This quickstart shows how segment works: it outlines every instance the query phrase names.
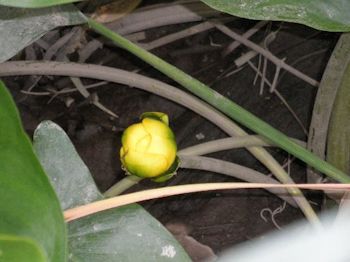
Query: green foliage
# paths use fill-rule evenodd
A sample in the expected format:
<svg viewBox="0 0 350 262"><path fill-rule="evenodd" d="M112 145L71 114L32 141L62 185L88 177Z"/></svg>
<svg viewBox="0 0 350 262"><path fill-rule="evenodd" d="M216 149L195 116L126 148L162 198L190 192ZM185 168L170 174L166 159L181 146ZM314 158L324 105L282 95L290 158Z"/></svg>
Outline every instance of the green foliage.
<svg viewBox="0 0 350 262"><path fill-rule="evenodd" d="M186 253L169 232L156 220L139 205L134 204L119 208L104 211L68 223L69 255L69 261L105 262L124 261L122 262L153 261L190 261ZM88 169L79 157L65 132L58 126L50 121L45 121L38 126L34 136L34 147L43 166L54 186L64 208L73 207L97 200L102 198L94 182Z"/></svg>
<svg viewBox="0 0 350 262"><path fill-rule="evenodd" d="M0 81L0 189L1 194L0 203L0 208L1 212L0 221L0 234L19 236L24 236L35 241L40 248L45 252L45 257L50 261L55 261L60 262L65 261L66 255L66 230L60 206L58 200L50 183L34 153L31 144L22 127L16 107L4 84Z"/></svg>
<svg viewBox="0 0 350 262"><path fill-rule="evenodd" d="M186 253L169 232L166 231L161 224L147 213L143 208L135 204L100 212L95 214L69 223L69 245L70 249L69 256L69 261L100 262L112 262L116 261L131 262L156 261L162 262L168 261L185 262L190 260Z"/></svg>
<svg viewBox="0 0 350 262"><path fill-rule="evenodd" d="M50 121L43 121L37 128L34 134L33 141L33 147L40 161L51 181L59 198L61 205L64 210L70 208L80 205L86 204L97 200L101 200L103 197L97 188L91 175L89 170L79 156L69 138L61 128L61 127Z"/></svg>
<svg viewBox="0 0 350 262"><path fill-rule="evenodd" d="M83 1L81 0L0 0L0 5L16 7L31 8L47 7L50 6L65 4L74 2Z"/></svg>
<svg viewBox="0 0 350 262"><path fill-rule="evenodd" d="M0 62L6 61L15 55L24 48L34 42L48 32L60 26L73 25L83 23L86 21L84 16L72 5L66 5L62 6L52 7L37 9L29 9L15 8L0 6ZM14 3L18 1L10 1Z"/></svg>
<svg viewBox="0 0 350 262"><path fill-rule="evenodd" d="M200 0L213 8L232 15L249 19L285 21L304 24L311 27L321 30L330 31L343 32L350 31L350 1L346 0L338 0L334 1L328 0L259 0L261 1L253 0Z"/></svg>
<svg viewBox="0 0 350 262"><path fill-rule="evenodd" d="M11 235L4 235L0 234L0 261L9 262L44 262L48 260L45 257L43 252L40 247L36 242L29 238L20 237Z"/></svg>
<svg viewBox="0 0 350 262"><path fill-rule="evenodd" d="M344 172L350 172L350 65L349 61L350 57L350 34L343 34L339 41L342 45L338 44L332 55L334 59L340 60L346 71L337 71L336 68L327 68L327 69L325 74L330 74L340 80L336 97L332 111L331 119L328 132L327 143L327 160ZM334 55L343 50L343 56L339 57ZM333 90L336 86L332 86Z"/></svg>

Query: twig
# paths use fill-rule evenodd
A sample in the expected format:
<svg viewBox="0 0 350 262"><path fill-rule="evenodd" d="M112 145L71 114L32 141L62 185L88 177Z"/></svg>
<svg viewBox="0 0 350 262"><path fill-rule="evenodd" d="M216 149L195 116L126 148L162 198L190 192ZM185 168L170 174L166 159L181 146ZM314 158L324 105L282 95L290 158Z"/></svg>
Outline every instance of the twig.
<svg viewBox="0 0 350 262"><path fill-rule="evenodd" d="M158 47L165 45L178 40L184 38L209 30L216 27L213 23L214 22L207 21L197 25L187 28L184 30L171 34L165 36L152 41L153 42L145 43L146 44L140 43L139 46L140 46L147 50L151 50ZM226 18L225 20L221 20L223 23L228 22L234 20L231 18Z"/></svg>
<svg viewBox="0 0 350 262"><path fill-rule="evenodd" d="M85 46L78 51L79 57L79 62L85 61L98 49L102 48L103 46L103 44L99 41L96 39L92 39L94 40L89 41Z"/></svg>
<svg viewBox="0 0 350 262"><path fill-rule="evenodd" d="M43 58L43 60L51 60L54 56L59 50L61 48L66 44L67 44L72 37L79 31L78 27L74 27L71 31L63 36L54 43L46 52Z"/></svg>
<svg viewBox="0 0 350 262"><path fill-rule="evenodd" d="M260 96L263 95L264 86L265 82L267 82L268 81L266 77L267 65L267 58L265 57L263 57L263 68L261 76L260 89L259 94Z"/></svg>
<svg viewBox="0 0 350 262"><path fill-rule="evenodd" d="M235 39L243 44L259 53L268 59L272 62L277 66L279 66L292 74L297 77L313 86L318 86L319 82L315 80L296 69L287 64L283 61L272 54L272 53L247 39L240 35L234 32L230 29L224 25L220 24L216 24L216 27L225 34Z"/></svg>
<svg viewBox="0 0 350 262"><path fill-rule="evenodd" d="M52 95L53 92L35 92L31 91L21 90L21 93L29 95L38 96L48 96ZM58 95L72 93L77 92L79 91L75 88L71 88L73 89L65 89L58 91L54 91L55 95ZM96 83L88 85L85 86L86 89L90 89L98 87L104 85L108 84L110 82L105 81L101 81Z"/></svg>
<svg viewBox="0 0 350 262"><path fill-rule="evenodd" d="M81 78L74 77L70 77L70 78L72 82L83 97L87 99L89 98L93 98L91 99L91 103L101 110L113 117L116 118L118 118L118 116L113 112L100 103L97 95L93 97L91 95L87 90L80 79Z"/></svg>
<svg viewBox="0 0 350 262"><path fill-rule="evenodd" d="M257 32L269 22L268 20L264 20L260 21L247 31L241 36L247 39L254 35ZM237 41L234 41L222 52L222 56L224 57L228 55L241 45L241 42Z"/></svg>
<svg viewBox="0 0 350 262"><path fill-rule="evenodd" d="M170 5L163 6L153 9L149 9L142 11L137 11L128 15L121 19L115 22L108 24L107 27L123 35L124 35L141 31L162 26L181 23L201 21L208 17L219 16L220 12L211 8L204 4L200 2L194 2L190 3L185 3L174 5Z"/></svg>
<svg viewBox="0 0 350 262"><path fill-rule="evenodd" d="M303 131L305 135L308 135L308 133L305 127L300 119L284 98L276 88L274 90L274 94L278 97L295 119ZM252 68L252 69L256 71L257 75L259 75L261 76L262 74L258 69L252 62L248 61L248 63ZM270 89L272 88L272 84L266 79L266 83L270 88Z"/></svg>
<svg viewBox="0 0 350 262"><path fill-rule="evenodd" d="M276 68L274 78L271 86L269 91L272 93L276 90L276 86L277 84L280 71L281 67L276 65ZM284 58L283 61L285 60Z"/></svg>
<svg viewBox="0 0 350 262"><path fill-rule="evenodd" d="M294 66L303 61L306 59L307 59L311 57L325 52L329 50L327 48L323 48L325 49L322 49L315 51L303 56L299 57L294 61L293 60L290 64L290 66ZM283 71L280 76L279 81L279 83L284 76L285 76L286 72L287 71Z"/></svg>
<svg viewBox="0 0 350 262"><path fill-rule="evenodd" d="M316 190L323 190L346 191L350 191L350 184L271 184L249 183L205 183L201 184L195 184L176 186L166 187L136 192L115 197L87 204L87 205L80 206L64 211L64 217L67 222L92 214L105 210L147 200L189 193L211 191L217 190L240 189L274 188L294 188ZM319 223L317 229L321 229Z"/></svg>
<svg viewBox="0 0 350 262"><path fill-rule="evenodd" d="M259 55L259 67L260 69L260 65L261 55L257 52L253 50L250 50L234 60L234 66L239 67L228 74L225 74L233 68L231 66L218 76L216 78L210 85L211 85L217 81L221 80L237 72L243 68L242 66L256 56ZM276 33L277 32L272 32L268 34L265 39L265 40L260 44L265 46L265 47L275 39ZM254 86L256 81L258 75L257 74L254 81ZM264 58L264 63L266 60L266 58ZM262 80L262 86L264 82Z"/></svg>
<svg viewBox="0 0 350 262"><path fill-rule="evenodd" d="M257 70L255 70L256 72L255 78L254 79L253 84L255 87L257 80L258 80L261 66L262 56L263 55L259 54L258 59L258 63ZM252 64L251 62L250 64Z"/></svg>

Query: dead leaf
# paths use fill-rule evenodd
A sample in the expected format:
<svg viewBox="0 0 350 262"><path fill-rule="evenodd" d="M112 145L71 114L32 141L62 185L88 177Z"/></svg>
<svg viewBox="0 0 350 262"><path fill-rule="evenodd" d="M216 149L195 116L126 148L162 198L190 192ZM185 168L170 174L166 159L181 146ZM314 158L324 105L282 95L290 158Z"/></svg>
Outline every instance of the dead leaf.
<svg viewBox="0 0 350 262"><path fill-rule="evenodd" d="M91 16L91 18L100 23L109 23L117 20L123 17L134 10L141 2L141 0L117 0L113 2L105 5L100 6Z"/></svg>

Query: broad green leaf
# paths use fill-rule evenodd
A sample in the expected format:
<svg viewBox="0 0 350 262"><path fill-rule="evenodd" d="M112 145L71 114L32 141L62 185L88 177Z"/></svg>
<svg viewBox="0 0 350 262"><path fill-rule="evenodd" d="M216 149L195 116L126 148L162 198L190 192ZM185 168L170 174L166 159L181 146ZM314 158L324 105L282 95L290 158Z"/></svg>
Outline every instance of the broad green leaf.
<svg viewBox="0 0 350 262"><path fill-rule="evenodd" d="M164 229L163 226L139 205L134 204L98 213L69 223L69 247L70 245L69 257L69 261L99 262L109 262L115 261L130 262L175 261L182 262L191 261L188 256L182 248L169 232Z"/></svg>
<svg viewBox="0 0 350 262"><path fill-rule="evenodd" d="M0 5L16 7L31 8L45 7L64 4L81 1L83 0L0 0Z"/></svg>
<svg viewBox="0 0 350 262"><path fill-rule="evenodd" d="M139 205L135 204L109 210L73 221L68 224L69 252L69 261L100 262L108 262L121 261L125 262L150 261L191 261L183 249L168 231L155 219ZM63 206L72 207L102 198L87 168L79 157L65 132L53 122L45 121L39 125L34 136L34 147L41 162L57 191Z"/></svg>
<svg viewBox="0 0 350 262"><path fill-rule="evenodd" d="M200 0L213 8L226 13L240 17L251 19L285 21L304 24L306 25L320 30L341 32L342 31L350 31L350 0L338 0L334 1L330 0L250 0Z"/></svg>
<svg viewBox="0 0 350 262"><path fill-rule="evenodd" d="M10 235L4 235L0 234L0 261L9 262L43 262L47 261L43 252L38 244L34 241L29 238L21 237Z"/></svg>
<svg viewBox="0 0 350 262"><path fill-rule="evenodd" d="M52 7L37 9L25 9L0 6L0 62L6 61L15 55L24 48L32 43L49 31L60 26L74 25L86 22L84 16L72 5L65 5L63 6Z"/></svg>
<svg viewBox="0 0 350 262"><path fill-rule="evenodd" d="M31 238L36 242L45 253L45 257L50 261L61 262L66 260L66 229L61 209L58 200L50 183L34 153L31 144L22 127L16 107L9 93L3 83L0 81L0 193L0 234L15 235Z"/></svg>
<svg viewBox="0 0 350 262"><path fill-rule="evenodd" d="M50 121L44 121L39 125L34 134L34 149L41 163L49 177L53 185L60 200L62 208L66 209L92 202L103 198L95 184L89 170L79 156L74 147L65 133L58 125Z"/></svg>

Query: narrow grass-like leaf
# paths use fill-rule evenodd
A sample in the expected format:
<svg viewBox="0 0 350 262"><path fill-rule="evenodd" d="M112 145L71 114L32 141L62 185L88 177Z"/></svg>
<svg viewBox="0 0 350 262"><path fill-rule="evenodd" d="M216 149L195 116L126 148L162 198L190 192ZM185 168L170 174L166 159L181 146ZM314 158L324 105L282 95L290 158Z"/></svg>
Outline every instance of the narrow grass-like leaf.
<svg viewBox="0 0 350 262"><path fill-rule="evenodd" d="M332 113L329 129L327 143L327 160L345 172L350 172L350 60L347 65L343 65L347 68L342 78L341 86L339 87ZM345 44L350 45L350 40Z"/></svg>
<svg viewBox="0 0 350 262"><path fill-rule="evenodd" d="M350 172L350 119L349 117L350 109L347 113L345 108L350 106L349 89L349 79L350 51L350 33L344 33L339 39L329 60L318 89L314 105L311 122L309 130L308 145L309 149L321 158L326 159L344 172ZM315 183L321 179L321 175L309 169L308 174L308 183ZM326 147L327 149L327 157L326 154Z"/></svg>

